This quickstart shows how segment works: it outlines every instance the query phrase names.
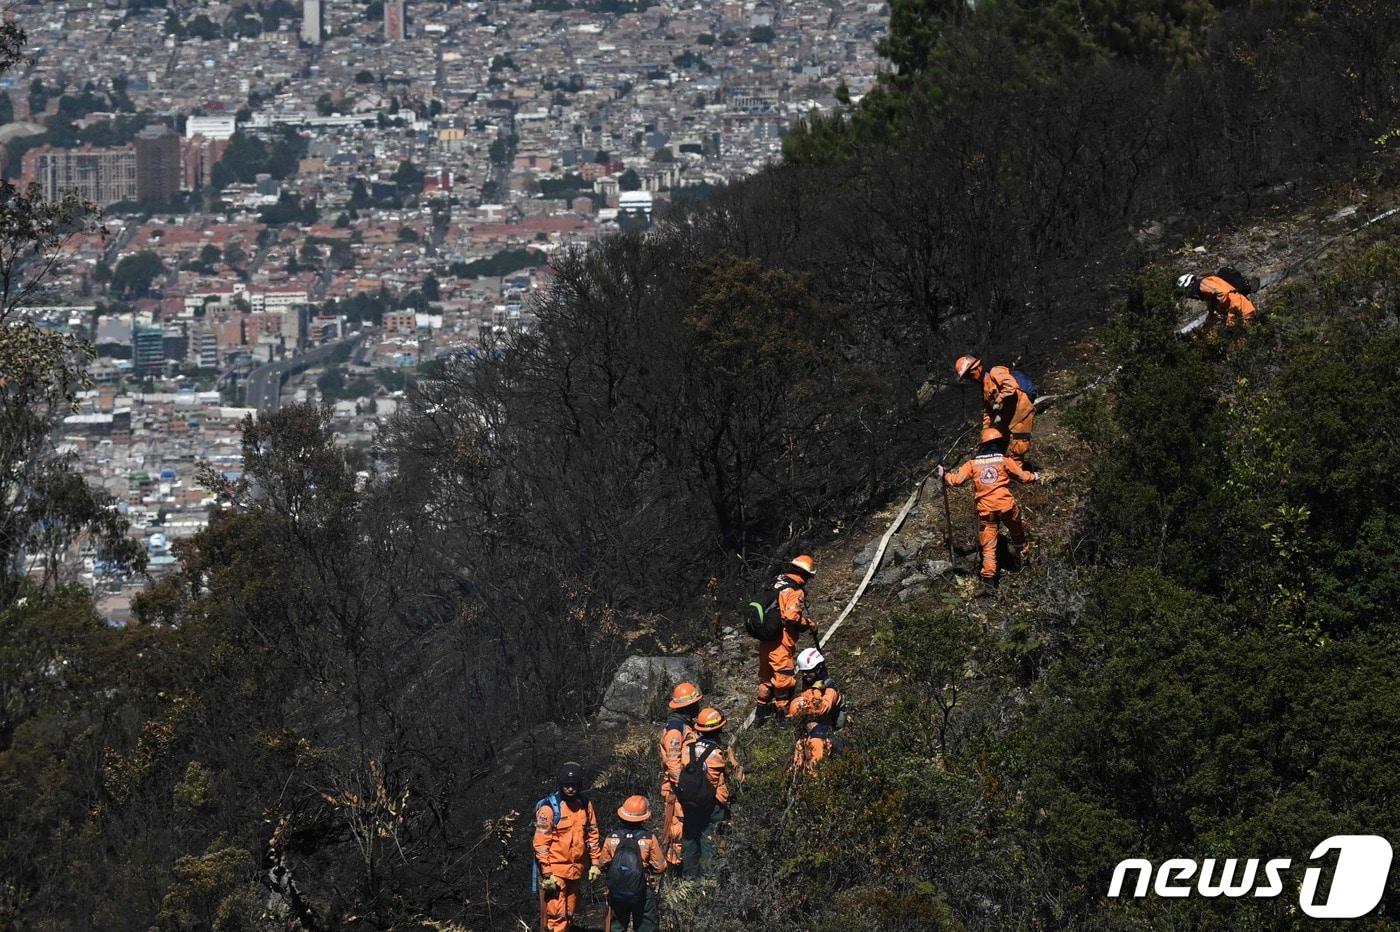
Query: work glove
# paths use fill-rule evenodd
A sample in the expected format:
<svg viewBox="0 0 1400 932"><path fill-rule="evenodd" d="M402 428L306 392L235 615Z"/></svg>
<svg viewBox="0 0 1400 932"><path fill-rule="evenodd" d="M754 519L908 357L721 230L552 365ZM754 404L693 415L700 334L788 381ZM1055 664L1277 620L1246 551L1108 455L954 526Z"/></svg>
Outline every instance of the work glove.
<svg viewBox="0 0 1400 932"><path fill-rule="evenodd" d="M546 875L541 882L541 886L547 893L552 894L558 892L560 885L558 879L550 875Z"/></svg>
<svg viewBox="0 0 1400 932"><path fill-rule="evenodd" d="M998 402L993 403L990 410L994 415L999 413L1002 409L1002 402L998 401Z"/></svg>
<svg viewBox="0 0 1400 932"><path fill-rule="evenodd" d="M945 477L946 470L943 464L939 464L936 469L936 474L940 480Z"/></svg>
<svg viewBox="0 0 1400 932"><path fill-rule="evenodd" d="M931 381L925 381L916 392L916 401L921 406L925 404L933 395L935 391L935 387Z"/></svg>
<svg viewBox="0 0 1400 932"><path fill-rule="evenodd" d="M594 865L588 869L587 877L590 882L595 882L600 879L602 871L598 866Z"/></svg>

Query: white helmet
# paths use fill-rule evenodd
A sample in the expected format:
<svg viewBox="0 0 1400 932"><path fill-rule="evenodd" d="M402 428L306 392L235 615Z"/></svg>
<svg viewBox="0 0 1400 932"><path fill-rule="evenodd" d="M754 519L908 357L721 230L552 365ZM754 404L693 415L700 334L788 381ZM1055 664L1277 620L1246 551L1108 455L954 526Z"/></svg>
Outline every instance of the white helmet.
<svg viewBox="0 0 1400 932"><path fill-rule="evenodd" d="M817 668L824 663L824 658L820 651L814 647L810 647L801 651L796 660L796 669L800 672L809 672Z"/></svg>
<svg viewBox="0 0 1400 932"><path fill-rule="evenodd" d="M1197 281L1196 275L1188 273L1180 276L1176 282L1177 288L1183 291L1192 291Z"/></svg>

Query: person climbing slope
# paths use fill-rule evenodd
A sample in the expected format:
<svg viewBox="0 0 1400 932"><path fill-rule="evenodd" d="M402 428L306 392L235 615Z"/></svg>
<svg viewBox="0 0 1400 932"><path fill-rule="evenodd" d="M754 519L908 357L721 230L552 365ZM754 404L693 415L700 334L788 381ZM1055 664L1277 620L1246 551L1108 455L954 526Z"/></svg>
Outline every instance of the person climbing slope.
<svg viewBox="0 0 1400 932"><path fill-rule="evenodd" d="M806 648L797 657L797 669L803 681L803 689L789 705L788 718L802 727L794 750L792 768L799 775L811 775L820 761L831 756L836 749L835 731L844 724L844 698L829 675L824 657L818 648Z"/></svg>
<svg viewBox="0 0 1400 932"><path fill-rule="evenodd" d="M646 796L635 795L628 798L616 812L624 825L604 837L599 865L603 867L612 928L626 932L629 928L639 932L655 932L658 928L658 889L667 865L661 844L645 824L652 814Z"/></svg>
<svg viewBox="0 0 1400 932"><path fill-rule="evenodd" d="M1011 533L1012 544L1018 548L1023 559L1029 556L1029 541L1023 516L1009 488L1011 477L1025 483L1037 482L1039 474L1024 469L1015 459L1005 455L1000 433L992 428L982 430L980 452L955 470L949 471L939 464L936 473L947 485L958 487L973 478L975 485L975 502L978 514L979 540L982 556L980 576L986 587L995 588L998 580L997 549L998 526L1003 523Z"/></svg>
<svg viewBox="0 0 1400 932"><path fill-rule="evenodd" d="M1035 407L1029 379L1023 384L1012 369L1006 366L996 366L984 370L981 358L965 354L956 360L954 368L958 380L980 386L983 399L983 435L989 430L996 430L999 437L1007 442L1006 455L1023 464L1030 448L1035 416Z"/></svg>
<svg viewBox="0 0 1400 932"><path fill-rule="evenodd" d="M1206 315L1203 325L1205 332L1251 324L1255 315L1255 307L1240 286L1243 278L1228 267L1219 274L1202 277L1188 273L1177 278L1177 287L1182 294L1189 299L1201 300L1205 303Z"/></svg>
<svg viewBox="0 0 1400 932"><path fill-rule="evenodd" d="M805 611L806 585L815 575L814 561L810 555L800 555L789 562L787 572L780 574L773 584L781 625L777 639L759 641L759 683L756 693L755 725L761 725L776 712L780 718L786 715L788 705L796 686L794 658L798 638L804 630L815 630L815 624Z"/></svg>
<svg viewBox="0 0 1400 932"><path fill-rule="evenodd" d="M682 811L675 798L675 787L680 775L682 764L681 756L684 746L698 735L693 726L704 697L699 687L692 683L684 682L674 687L668 704L671 714L659 737L658 748L662 768L661 791L663 806L661 834L666 861L675 867L681 865L682 823Z"/></svg>
<svg viewBox="0 0 1400 932"><path fill-rule="evenodd" d="M698 715L695 725L697 736L687 744L683 753L683 765L676 792L684 811L683 859L682 876L687 879L697 879L707 871L713 858L715 835L728 817L736 785L743 782L745 772L722 734L727 719L715 708L706 708Z"/></svg>
<svg viewBox="0 0 1400 932"><path fill-rule="evenodd" d="M587 869L588 880L595 881L601 874L599 866L602 854L598 824L594 807L583 793L582 767L574 762L565 762L557 772L558 790L536 802L533 844L539 888L543 891L542 900L548 932L567 932L579 907L579 885L585 873L585 857L591 865Z"/></svg>

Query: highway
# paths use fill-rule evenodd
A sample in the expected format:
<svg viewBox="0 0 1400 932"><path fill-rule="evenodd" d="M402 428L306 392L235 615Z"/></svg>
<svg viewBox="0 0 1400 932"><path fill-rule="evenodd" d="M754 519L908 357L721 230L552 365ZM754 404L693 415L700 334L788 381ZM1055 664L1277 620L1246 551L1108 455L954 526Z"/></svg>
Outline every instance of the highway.
<svg viewBox="0 0 1400 932"><path fill-rule="evenodd" d="M287 374L303 370L320 363L336 351L343 344L349 342L352 346L363 337L364 333L357 333L339 341L321 346L295 357L266 364L251 371L246 382L246 405L255 409L261 414L276 412L279 408L282 383Z"/></svg>

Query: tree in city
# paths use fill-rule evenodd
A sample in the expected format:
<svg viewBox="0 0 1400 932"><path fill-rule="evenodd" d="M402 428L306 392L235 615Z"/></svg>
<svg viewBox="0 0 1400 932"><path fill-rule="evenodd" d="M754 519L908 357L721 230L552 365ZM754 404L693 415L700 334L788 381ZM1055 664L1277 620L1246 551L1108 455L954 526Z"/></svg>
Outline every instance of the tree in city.
<svg viewBox="0 0 1400 932"><path fill-rule="evenodd" d="M125 300L132 300L149 296L153 283L166 272L165 266L157 254L149 251L143 251L123 257L114 269L110 288L114 295Z"/></svg>
<svg viewBox="0 0 1400 932"><path fill-rule="evenodd" d="M421 192L425 177L423 171L414 165L412 161L405 159L396 169L391 178L392 182L402 195L414 195Z"/></svg>
<svg viewBox="0 0 1400 932"><path fill-rule="evenodd" d="M204 13L198 13L185 24L184 31L187 36L206 41L212 41L221 38L222 32L219 26Z"/></svg>

